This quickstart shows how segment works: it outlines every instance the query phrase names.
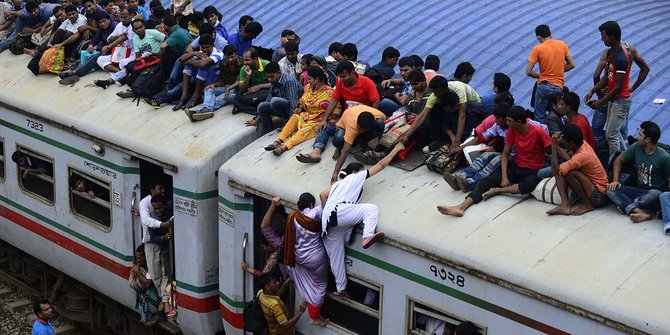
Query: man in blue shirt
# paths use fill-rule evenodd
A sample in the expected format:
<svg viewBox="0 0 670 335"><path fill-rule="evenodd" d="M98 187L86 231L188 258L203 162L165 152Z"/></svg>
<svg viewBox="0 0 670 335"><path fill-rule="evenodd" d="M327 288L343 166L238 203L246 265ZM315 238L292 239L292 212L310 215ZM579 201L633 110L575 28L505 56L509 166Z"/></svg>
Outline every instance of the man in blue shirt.
<svg viewBox="0 0 670 335"><path fill-rule="evenodd" d="M382 76L382 80L391 79L395 74L394 68L398 63L400 55L399 51L396 48L388 46L390 47L385 48L382 54L382 61L379 63L371 67L371 68L379 71Z"/></svg>
<svg viewBox="0 0 670 335"><path fill-rule="evenodd" d="M33 305L33 310L36 316L35 322L32 331L32 335L56 335L55 331L50 321L53 316L53 311L51 305L47 299L40 299Z"/></svg>
<svg viewBox="0 0 670 335"><path fill-rule="evenodd" d="M257 108L258 117L246 122L247 126L262 126L263 133L267 133L273 130L272 115L287 121L298 107L298 102L303 93L303 87L297 80L295 76L285 73L281 73L279 64L275 62L271 62L264 67L265 74L267 79L271 84L269 93L265 101L260 103Z"/></svg>
<svg viewBox="0 0 670 335"><path fill-rule="evenodd" d="M247 24L242 31L229 35L228 40L228 44L234 45L237 49L237 53L239 56L243 56L245 51L252 46L252 40L258 36L263 30L262 25L256 21L252 21Z"/></svg>

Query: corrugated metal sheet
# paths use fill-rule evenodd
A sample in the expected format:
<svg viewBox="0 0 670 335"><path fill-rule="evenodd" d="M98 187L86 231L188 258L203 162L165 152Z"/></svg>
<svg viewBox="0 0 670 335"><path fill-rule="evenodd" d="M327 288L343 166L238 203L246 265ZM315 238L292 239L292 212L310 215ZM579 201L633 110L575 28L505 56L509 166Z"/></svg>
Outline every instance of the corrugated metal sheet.
<svg viewBox="0 0 670 335"><path fill-rule="evenodd" d="M231 32L237 29L238 18L244 14L252 15L265 29L253 44L274 48L278 46L282 29L292 29L302 37L301 52L306 53L326 54L329 44L335 41L356 43L359 50L359 59L375 64L386 46L394 46L404 55L417 54L423 57L431 53L440 56L442 61L441 72L451 76L457 64L463 61L470 61L477 70L471 85L481 94L491 93L492 76L496 72L504 72L512 78L512 92L519 104L528 105L534 80L525 75L526 58L535 44L534 28L539 24L549 24L554 38L564 40L569 46L577 67L566 74L566 85L582 97L592 86L592 75L601 52L604 48L597 27L606 20L617 20L622 27L623 39L635 45L651 67L651 72L644 84L634 95L629 124L629 133L634 134L640 122L646 120L655 120L663 130L662 141L670 143L670 129L669 103L660 106L652 103L654 98L670 98L670 36L666 32L670 26L670 1L556 1L538 0L506 1L502 0L480 1L379 1L372 0L342 1L313 0L308 1L286 1L198 0L195 7L201 11L206 5L215 5L224 16L223 20ZM581 111L590 117L591 110L583 105ZM639 70L635 65L631 77L636 78Z"/></svg>

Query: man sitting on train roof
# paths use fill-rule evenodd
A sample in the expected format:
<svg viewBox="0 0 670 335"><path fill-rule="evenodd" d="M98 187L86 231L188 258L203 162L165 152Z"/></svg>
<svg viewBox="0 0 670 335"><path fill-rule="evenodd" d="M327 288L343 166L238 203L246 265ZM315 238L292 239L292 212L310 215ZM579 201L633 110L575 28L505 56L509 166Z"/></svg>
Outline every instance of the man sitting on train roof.
<svg viewBox="0 0 670 335"><path fill-rule="evenodd" d="M546 213L550 215L560 214L565 215L581 215L608 203L607 195L607 175L594 150L583 138L582 129L574 124L567 124L562 132L553 133L551 147L552 151L551 160L551 166L561 198L561 204ZM574 190L582 205L572 212L568 193L568 187ZM560 147L561 138L568 151ZM563 162L559 165L559 155ZM578 103L580 97L576 97Z"/></svg>
<svg viewBox="0 0 670 335"><path fill-rule="evenodd" d="M253 21L248 23L247 23L245 27L240 31L229 35L227 40L228 44L232 44L236 47L238 55L244 57L245 52L252 47L252 43L253 39L257 37L263 30L262 26L259 22Z"/></svg>
<svg viewBox="0 0 670 335"><path fill-rule="evenodd" d="M382 88L386 89L392 86L396 87L397 89L392 98L386 97L381 100L380 109L383 113L389 117L401 107L407 105L409 101L409 96L413 89L408 77L409 72L415 69L413 59L409 57L401 57L398 63L400 74L400 78L396 78L384 80L380 83Z"/></svg>
<svg viewBox="0 0 670 335"><path fill-rule="evenodd" d="M494 93L486 95L481 95L481 101L484 106L488 109L493 110L495 98L502 95L506 95L513 96L509 93L511 86L511 78L507 75L503 73L498 72L494 74L492 87ZM514 106L513 102L511 105Z"/></svg>
<svg viewBox="0 0 670 335"><path fill-rule="evenodd" d="M319 132L315 140L312 151L306 155L301 153L296 156L299 162L308 163L313 163L321 161L321 155L330 137L335 136L338 131L336 125L337 117L332 114L340 103L344 104L343 108L347 108L362 105L371 106L375 111L379 106L379 94L372 80L364 76L358 75L355 71L354 65L348 61L342 61L337 65L336 73L340 80L337 82L333 96L330 100L322 121L318 126ZM339 158L339 150L333 156L334 161ZM335 145L342 145L341 141L340 143Z"/></svg>
<svg viewBox="0 0 670 335"><path fill-rule="evenodd" d="M469 84L474 74L475 70L471 63L467 62L463 62L458 64L455 71L453 77L449 81L458 81L467 84Z"/></svg>
<svg viewBox="0 0 670 335"><path fill-rule="evenodd" d="M24 171L21 176L24 178L28 177L31 174L41 174L47 172L46 162L40 159L20 151L15 151L11 157L13 162L17 164L20 167L24 169Z"/></svg>
<svg viewBox="0 0 670 335"><path fill-rule="evenodd" d="M385 48L382 54L382 60L377 64L373 65L370 69L374 69L378 71L382 76L383 80L391 79L395 74L395 67L398 63L400 56L400 52L395 48L390 46Z"/></svg>
<svg viewBox="0 0 670 335"><path fill-rule="evenodd" d="M442 76L442 75L438 73L440 66L440 58L436 55L431 54L427 56L426 55L425 64L425 70L423 71L426 78L426 82L429 84L432 79L436 76Z"/></svg>
<svg viewBox="0 0 670 335"><path fill-rule="evenodd" d="M436 150L445 143L450 143L450 153L457 154L462 141L468 137L472 129L484 119L479 111L485 110L481 105L479 96L475 90L467 84L456 81L448 82L446 78L441 76L435 76L429 86L433 91L428 100L425 107L412 124L410 128L400 139L405 144L416 133L416 140L422 145L427 145L424 151L431 151Z"/></svg>
<svg viewBox="0 0 670 335"><path fill-rule="evenodd" d="M160 47L165 39L165 35L154 29L145 29L143 21L139 19L134 19L131 24L132 30L134 34L133 38L133 50L135 54L135 59L152 54L160 54ZM121 84L125 82L126 72L126 68L120 68L120 70L111 74L111 78L107 80L96 80L94 83L98 86L104 89L115 82L121 83Z"/></svg>
<svg viewBox="0 0 670 335"><path fill-rule="evenodd" d="M246 122L246 126L256 126L261 125L263 134L267 133L274 130L272 116L280 118L285 123L295 112L298 108L298 101L302 95L304 90L303 86L299 83L295 76L287 73L282 73L279 64L275 62L270 62L265 68L266 77L271 85L266 99L257 106L257 117ZM287 52L292 52L288 48Z"/></svg>
<svg viewBox="0 0 670 335"><path fill-rule="evenodd" d="M614 159L612 181L608 186L607 195L617 206L621 213L629 216L633 224L652 219L655 212L660 209L659 198L661 192L668 191L670 180L670 153L656 145L661 135L661 131L658 125L651 121L645 121L640 125L636 142ZM621 184L621 174L624 163L633 160L637 177L637 186L626 186Z"/></svg>
<svg viewBox="0 0 670 335"><path fill-rule="evenodd" d="M362 76L365 74L366 70L370 67L368 63L358 60L358 53L357 46L353 43L345 43L339 48L340 61L350 61L354 65L356 73Z"/></svg>
<svg viewBox="0 0 670 335"><path fill-rule="evenodd" d="M507 118L509 129L505 138L505 144L501 158L501 168L487 177L479 181L463 202L456 206L438 206L437 208L442 214L460 217L464 215L465 210L482 200L486 200L498 194L506 193L513 194L528 194L538 185L537 173L544 165L545 152L551 144L551 140L545 130L540 127L528 123L524 108L516 106L510 110L510 114ZM510 159L512 149L517 153ZM434 77L433 82L438 79Z"/></svg>
<svg viewBox="0 0 670 335"><path fill-rule="evenodd" d="M252 47L245 51L242 58L244 65L240 70L239 77L238 93L231 99L231 103L235 106L232 114L243 112L253 115L257 115L257 107L261 102L266 100L271 85L267 80L265 68L269 61L261 59L258 54L258 50Z"/></svg>
<svg viewBox="0 0 670 335"><path fill-rule="evenodd" d="M67 18L58 29L51 37L47 45L49 47L65 47L65 56L68 57L76 58L74 53L78 44L82 41L82 36L79 29L87 23L86 17L78 12L76 6L70 5L65 8Z"/></svg>

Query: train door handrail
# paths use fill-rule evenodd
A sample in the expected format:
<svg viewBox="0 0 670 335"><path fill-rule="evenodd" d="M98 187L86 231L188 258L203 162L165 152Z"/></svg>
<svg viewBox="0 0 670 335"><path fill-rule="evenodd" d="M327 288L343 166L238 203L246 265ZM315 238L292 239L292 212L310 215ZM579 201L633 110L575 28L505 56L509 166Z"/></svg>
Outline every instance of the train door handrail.
<svg viewBox="0 0 670 335"><path fill-rule="evenodd" d="M242 244L243 254L242 258L244 263L247 263L247 249L248 237L248 233L245 232L244 235ZM247 297L247 275L245 271L242 271L243 277L243 282L242 280L243 286L243 300L246 301ZM247 335L246 334L246 330L243 330L243 334Z"/></svg>

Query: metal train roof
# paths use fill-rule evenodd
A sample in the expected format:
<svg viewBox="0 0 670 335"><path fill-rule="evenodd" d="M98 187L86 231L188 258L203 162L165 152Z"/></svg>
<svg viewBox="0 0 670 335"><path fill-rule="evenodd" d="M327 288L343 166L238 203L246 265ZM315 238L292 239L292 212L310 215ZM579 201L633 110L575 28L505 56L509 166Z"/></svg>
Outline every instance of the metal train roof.
<svg viewBox="0 0 670 335"><path fill-rule="evenodd" d="M190 122L183 111L173 112L169 105L157 110L140 102L138 106L130 99L121 99L114 94L127 88L113 85L105 90L95 86L90 87L94 80L110 78L108 73L99 71L81 78L73 87L58 85L58 77L50 74L35 77L26 67L30 58L24 55L16 56L4 51L0 56L0 101L14 107L55 122L74 131L86 134L123 148L128 151L142 155L146 158L177 167L197 167L211 161L214 156L220 153L223 147L234 145L224 156L229 157L242 146L252 140L254 135L254 128L244 127L244 121L248 119L248 115L232 115L230 106L217 111L212 119L195 123Z"/></svg>
<svg viewBox="0 0 670 335"><path fill-rule="evenodd" d="M597 26L608 20L616 20L622 26L622 39L635 45L652 69L650 75L633 97L629 125L629 134L636 134L636 129L642 121L651 119L658 123L663 131L661 141L670 143L670 101L662 105L652 104L655 98L670 98L670 38L667 33L670 20L670 1L593 1L570 0L566 1L532 0L510 1L497 0L481 1L386 1L364 0L353 1L307 0L286 1L202 0L196 2L196 8L202 10L205 6L212 5L218 8L229 31L236 31L239 16L251 15L263 25L264 30L253 44L273 48L278 47L280 34L283 29L292 29L301 36L301 53L326 54L329 44L335 41L356 43L359 50L359 59L374 64L378 62L385 47L394 46L404 55L417 54L424 58L429 54L437 54L441 60L441 73L452 75L457 64L464 61L470 61L477 70L471 84L481 94L492 93L492 79L495 72L507 73L512 79L512 92L518 104L528 106L534 81L524 74L527 58L533 46L537 44L534 34L535 27L540 24L549 24L554 38L564 40L568 45L577 67L566 74L566 85L582 97L592 86L592 76L600 54L606 48L601 41ZM581 111L591 118L591 110L582 103ZM639 69L634 65L631 78L636 78Z"/></svg>

